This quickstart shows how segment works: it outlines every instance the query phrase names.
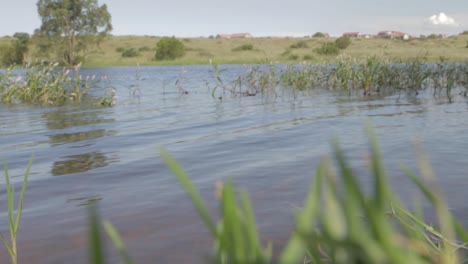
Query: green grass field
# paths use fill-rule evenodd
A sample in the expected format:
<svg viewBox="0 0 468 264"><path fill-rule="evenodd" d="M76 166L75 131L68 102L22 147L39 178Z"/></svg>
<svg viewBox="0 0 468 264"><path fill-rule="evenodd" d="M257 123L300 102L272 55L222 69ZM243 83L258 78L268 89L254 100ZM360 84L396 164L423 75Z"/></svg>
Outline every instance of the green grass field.
<svg viewBox="0 0 468 264"><path fill-rule="evenodd" d="M314 63L335 61L336 56L320 55L313 50L319 47L325 42L334 42L336 38L264 38L242 39L193 38L181 39L187 50L185 57L172 61L155 61L154 58L156 45L160 38L149 36L111 36L102 42L99 47L92 47L86 56L84 66L88 67L103 66L159 65L208 64L241 64L264 63L298 63L304 61ZM393 40L376 38L366 39L353 39L351 46L340 52L355 57L366 57L375 55L381 57L400 59L418 56L426 56L429 61L438 61L442 56L449 61L468 61L468 35L459 35L444 39L433 39ZM126 58L122 57L122 52L116 50L125 48L143 49L137 57ZM243 51L233 51L233 49L244 44L253 44L253 50ZM305 41L307 48L294 48L289 47L300 41ZM26 60L33 60L35 56L35 48L32 46ZM7 43L11 39L0 38L0 44Z"/></svg>

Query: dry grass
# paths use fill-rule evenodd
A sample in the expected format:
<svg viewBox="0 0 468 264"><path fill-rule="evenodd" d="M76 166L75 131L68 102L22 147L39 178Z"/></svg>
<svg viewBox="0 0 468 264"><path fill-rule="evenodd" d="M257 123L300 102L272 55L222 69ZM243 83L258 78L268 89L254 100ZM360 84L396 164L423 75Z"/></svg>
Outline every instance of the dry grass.
<svg viewBox="0 0 468 264"><path fill-rule="evenodd" d="M226 39L192 38L182 40L187 49L186 55L182 58L172 61L155 61L154 58L156 45L160 38L151 36L111 36L103 42L98 48L94 48L87 54L84 66L90 67L97 66L153 65L190 64L234 64L269 63L297 63L305 60L309 62L334 62L336 57L317 54L314 50L319 47L325 42L333 42L335 38L324 39L320 38L278 38ZM426 55L429 61L436 61L443 57L450 61L468 61L467 47L468 35L461 35L443 39L418 39L406 41L400 40L391 40L375 38L371 39L353 39L351 45L341 52L354 57L367 57L375 55L382 57L405 59L403 58ZM132 48L136 49L145 48L150 50L140 52L140 56L129 58L123 58L121 52L117 52L117 48ZM244 44L253 44L253 50L247 51L231 51ZM307 44L307 48L290 49L291 45L303 40ZM27 60L32 60L35 52L34 47L30 47L30 51L27 56ZM0 44L8 41L8 38L0 38Z"/></svg>

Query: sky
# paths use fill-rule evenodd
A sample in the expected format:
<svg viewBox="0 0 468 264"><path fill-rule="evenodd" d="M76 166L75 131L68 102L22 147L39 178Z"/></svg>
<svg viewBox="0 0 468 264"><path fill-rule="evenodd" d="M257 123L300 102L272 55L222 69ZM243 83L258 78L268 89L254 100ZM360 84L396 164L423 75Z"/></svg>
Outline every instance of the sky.
<svg viewBox="0 0 468 264"><path fill-rule="evenodd" d="M270 0L150 0L98 0L99 4L106 4L112 17L113 35L139 35L193 37L235 33L250 33L255 36L299 36L310 35L316 32L326 32L333 36L338 36L345 32L360 32L375 35L378 31L389 30L402 31L416 36L433 33L442 34L456 34L468 29L468 0L320 0L290 0L286 1ZM0 36L12 35L16 32L26 32L31 34L35 29L40 27L40 19L37 13L36 0L0 0Z"/></svg>

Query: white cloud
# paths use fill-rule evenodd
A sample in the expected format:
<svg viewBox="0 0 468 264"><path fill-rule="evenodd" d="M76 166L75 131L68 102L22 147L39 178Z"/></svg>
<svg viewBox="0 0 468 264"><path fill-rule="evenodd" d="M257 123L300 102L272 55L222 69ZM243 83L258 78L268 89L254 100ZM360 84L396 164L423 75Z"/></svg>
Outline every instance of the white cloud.
<svg viewBox="0 0 468 264"><path fill-rule="evenodd" d="M427 22L429 22L429 24L437 26L454 26L456 27L460 25L455 21L455 19L451 17L446 15L445 13L441 12L442 13L432 15L432 16L428 18Z"/></svg>

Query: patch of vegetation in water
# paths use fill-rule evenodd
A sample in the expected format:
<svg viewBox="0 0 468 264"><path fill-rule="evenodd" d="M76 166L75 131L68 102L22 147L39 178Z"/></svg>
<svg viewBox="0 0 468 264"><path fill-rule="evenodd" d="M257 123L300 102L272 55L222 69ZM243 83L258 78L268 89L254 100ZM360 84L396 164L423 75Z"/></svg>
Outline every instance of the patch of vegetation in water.
<svg viewBox="0 0 468 264"><path fill-rule="evenodd" d="M8 104L22 103L31 104L36 104L46 106L58 106L68 104L79 104L83 103L88 99L93 99L98 105L107 106L113 106L114 94L99 98L91 98L88 93L91 88L97 85L99 81L93 76L84 76L80 74L80 65L77 65L72 68L61 68L58 63L53 63L41 62L34 64L29 64L25 66L26 74L18 74L12 66L0 74L0 102Z"/></svg>

